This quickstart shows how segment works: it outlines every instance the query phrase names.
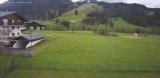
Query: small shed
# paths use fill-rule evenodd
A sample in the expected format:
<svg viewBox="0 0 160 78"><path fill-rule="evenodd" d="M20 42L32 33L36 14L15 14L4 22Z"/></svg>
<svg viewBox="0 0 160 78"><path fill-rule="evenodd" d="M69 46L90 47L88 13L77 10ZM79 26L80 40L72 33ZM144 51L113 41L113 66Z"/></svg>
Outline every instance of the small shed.
<svg viewBox="0 0 160 78"><path fill-rule="evenodd" d="M18 41L13 45L13 48L22 49L31 47L39 43L45 39L46 37L44 35L38 34L25 34L21 36L20 36Z"/></svg>

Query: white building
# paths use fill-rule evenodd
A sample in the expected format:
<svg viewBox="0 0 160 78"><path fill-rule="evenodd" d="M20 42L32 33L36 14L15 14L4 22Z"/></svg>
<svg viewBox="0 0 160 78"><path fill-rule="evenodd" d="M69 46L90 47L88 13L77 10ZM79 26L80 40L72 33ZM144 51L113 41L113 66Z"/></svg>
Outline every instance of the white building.
<svg viewBox="0 0 160 78"><path fill-rule="evenodd" d="M0 12L0 42L2 42L6 44L6 45L10 45L12 47L17 49L20 48L28 48L37 44L43 40L44 40L45 36L38 34L23 34L23 31L27 29L25 23L27 24L26 20L25 19L14 12ZM33 25L37 25L35 24L33 23ZM40 25L40 27L44 27L42 26ZM13 44L11 43L14 42Z"/></svg>
<svg viewBox="0 0 160 78"><path fill-rule="evenodd" d="M14 12L0 12L0 42L9 43L10 41L11 40L15 38L19 37L23 35L22 31L25 29L26 29L24 22L26 21L24 18L18 15Z"/></svg>

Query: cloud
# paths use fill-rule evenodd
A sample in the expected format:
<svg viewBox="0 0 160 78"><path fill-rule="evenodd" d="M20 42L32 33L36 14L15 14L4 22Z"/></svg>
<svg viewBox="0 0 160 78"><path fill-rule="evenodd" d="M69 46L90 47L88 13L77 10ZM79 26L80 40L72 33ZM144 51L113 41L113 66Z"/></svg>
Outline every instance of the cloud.
<svg viewBox="0 0 160 78"><path fill-rule="evenodd" d="M160 8L160 1L158 0L100 0L98 1L103 1L113 3L114 2L118 2L131 3L137 3L142 4L148 7L153 8ZM78 0L72 0L75 1L80 1Z"/></svg>
<svg viewBox="0 0 160 78"><path fill-rule="evenodd" d="M0 4L6 1L9 1L7 0L0 0Z"/></svg>

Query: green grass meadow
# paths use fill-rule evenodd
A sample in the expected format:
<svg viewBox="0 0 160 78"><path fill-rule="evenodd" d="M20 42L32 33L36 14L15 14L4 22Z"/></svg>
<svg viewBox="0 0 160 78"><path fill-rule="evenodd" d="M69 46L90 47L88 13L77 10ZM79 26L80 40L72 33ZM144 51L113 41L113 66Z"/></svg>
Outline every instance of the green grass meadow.
<svg viewBox="0 0 160 78"><path fill-rule="evenodd" d="M112 73L114 72L110 73L111 72L105 73L89 72L70 72L56 71L52 71L48 70L50 71L46 70L48 71L44 70L42 71L40 70L18 70L14 71L13 73L11 73L4 78L160 78L160 77L159 73L117 73L119 72Z"/></svg>
<svg viewBox="0 0 160 78"><path fill-rule="evenodd" d="M134 77L141 78L160 78L159 72L160 68L160 42L159 44L160 39L158 35L156 35L156 38L148 37L144 37L144 36L139 38L129 37L125 37L123 36L128 36L132 34L121 34L120 33L118 37L106 36L101 36L90 31L76 31L73 33L70 31L34 31L34 33L41 33L46 35L47 39L38 45L34 47L34 51L33 57L17 57L17 62L21 65L20 68L10 73L5 77L8 78L45 78L43 77L50 78L136 78ZM31 64L33 64L31 68L26 65Z"/></svg>
<svg viewBox="0 0 160 78"><path fill-rule="evenodd" d="M13 57L14 56L1 55L0 56L0 70L7 66L10 62Z"/></svg>
<svg viewBox="0 0 160 78"><path fill-rule="evenodd" d="M102 7L95 4L90 3L88 4L84 4L77 8L72 10L65 13L61 16L56 19L71 21L76 21L70 25L76 26L78 31L74 30L74 32L70 31L54 31L59 24L55 24L54 20L49 20L45 21L46 25L47 25L46 30L37 31L33 31L33 33L43 34L47 36L45 40L39 44L31 48L33 53L33 57L16 56L4 55L0 55L0 78L1 78L1 71L8 67L15 58L18 65L17 68L13 71L7 73L4 78L160 78L160 35L140 34L140 37L135 37L130 33L134 33L137 29L141 30L141 33L148 33L152 32L152 28L145 28L141 26L137 26L129 23L125 21L121 18L113 18L114 27L112 28L108 27L108 29L119 32L117 37L109 36L103 36L99 35L92 31L82 31L81 24L82 20L86 18L86 15L92 12L98 11L102 11L103 9ZM79 10L79 15L75 15L75 10ZM95 26L91 26L92 28L97 27Z"/></svg>

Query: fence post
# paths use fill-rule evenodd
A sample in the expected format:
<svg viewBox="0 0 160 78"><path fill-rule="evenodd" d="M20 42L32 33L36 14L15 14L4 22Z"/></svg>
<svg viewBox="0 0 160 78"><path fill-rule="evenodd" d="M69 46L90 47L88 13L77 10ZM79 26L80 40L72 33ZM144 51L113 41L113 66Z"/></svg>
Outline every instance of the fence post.
<svg viewBox="0 0 160 78"><path fill-rule="evenodd" d="M2 70L0 70L0 77L2 77Z"/></svg>
<svg viewBox="0 0 160 78"><path fill-rule="evenodd" d="M96 72L99 72L100 68L99 70L99 65L97 63Z"/></svg>
<svg viewBox="0 0 160 78"><path fill-rule="evenodd" d="M62 74L62 78L64 78L65 74L66 71L63 71Z"/></svg>
<svg viewBox="0 0 160 78"><path fill-rule="evenodd" d="M6 74L4 70L0 70L0 78L3 78L5 75Z"/></svg>
<svg viewBox="0 0 160 78"><path fill-rule="evenodd" d="M69 70L67 68L67 64L65 64L65 71Z"/></svg>
<svg viewBox="0 0 160 78"><path fill-rule="evenodd" d="M81 63L81 70L80 68L81 72L83 72L83 67Z"/></svg>
<svg viewBox="0 0 160 78"><path fill-rule="evenodd" d="M124 72L126 72L125 65L123 65L122 70Z"/></svg>
<svg viewBox="0 0 160 78"><path fill-rule="evenodd" d="M109 64L109 66L108 71L111 72L112 70L112 64Z"/></svg>

